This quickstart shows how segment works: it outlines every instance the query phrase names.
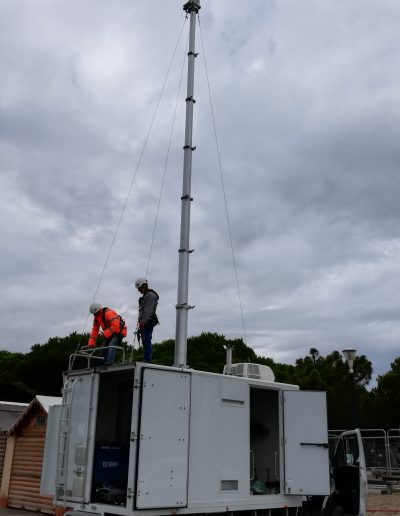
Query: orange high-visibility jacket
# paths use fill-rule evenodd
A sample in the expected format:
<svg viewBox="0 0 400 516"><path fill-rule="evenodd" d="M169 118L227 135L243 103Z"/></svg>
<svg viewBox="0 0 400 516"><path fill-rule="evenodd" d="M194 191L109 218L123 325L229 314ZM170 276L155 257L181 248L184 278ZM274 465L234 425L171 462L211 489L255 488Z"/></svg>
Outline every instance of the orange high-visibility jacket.
<svg viewBox="0 0 400 516"><path fill-rule="evenodd" d="M125 323L121 329L121 323L122 319L114 310L104 307L99 312L94 315L94 320L88 344L90 347L94 347L96 343L97 337L99 333L99 329L102 328L104 337L108 339L115 334L120 334L126 338L127 332L127 328Z"/></svg>

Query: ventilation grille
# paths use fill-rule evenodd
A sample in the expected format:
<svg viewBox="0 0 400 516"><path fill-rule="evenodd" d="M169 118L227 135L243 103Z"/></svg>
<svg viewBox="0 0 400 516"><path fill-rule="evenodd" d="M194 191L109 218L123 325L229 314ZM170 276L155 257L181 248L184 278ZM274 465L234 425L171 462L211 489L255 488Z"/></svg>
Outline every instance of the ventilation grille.
<svg viewBox="0 0 400 516"><path fill-rule="evenodd" d="M261 379L259 365L250 363L248 365L248 369L247 376L250 378L257 379Z"/></svg>
<svg viewBox="0 0 400 516"><path fill-rule="evenodd" d="M250 363L246 364L240 363L239 364L235 364L231 366L231 371L232 375L243 377L244 376L250 378L256 379L260 379L261 378L259 365ZM245 371L245 367L246 365L246 369Z"/></svg>
<svg viewBox="0 0 400 516"><path fill-rule="evenodd" d="M229 374L235 376L244 377L252 379L259 380L266 382L274 382L275 378L274 374L272 370L269 366L257 364L249 363L237 363L230 366ZM227 374L227 366L224 366L224 374Z"/></svg>
<svg viewBox="0 0 400 516"><path fill-rule="evenodd" d="M221 400L223 404L231 405L242 406L244 405L244 401L243 400L231 399L226 398L222 398Z"/></svg>
<svg viewBox="0 0 400 516"><path fill-rule="evenodd" d="M243 363L238 363L240 364L235 364L231 366L231 369L232 375L239 376L241 376L242 377L244 373L244 368Z"/></svg>
<svg viewBox="0 0 400 516"><path fill-rule="evenodd" d="M222 480L221 483L221 491L238 491L238 480Z"/></svg>

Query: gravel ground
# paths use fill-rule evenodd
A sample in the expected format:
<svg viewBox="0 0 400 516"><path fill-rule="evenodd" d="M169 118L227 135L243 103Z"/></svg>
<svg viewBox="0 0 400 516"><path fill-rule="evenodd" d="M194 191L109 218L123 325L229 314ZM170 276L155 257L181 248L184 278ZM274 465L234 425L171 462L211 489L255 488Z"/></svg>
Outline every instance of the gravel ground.
<svg viewBox="0 0 400 516"><path fill-rule="evenodd" d="M369 514L369 516L398 516L400 513L400 492L394 492L391 494L382 494L380 489L370 489L367 498L367 511Z"/></svg>

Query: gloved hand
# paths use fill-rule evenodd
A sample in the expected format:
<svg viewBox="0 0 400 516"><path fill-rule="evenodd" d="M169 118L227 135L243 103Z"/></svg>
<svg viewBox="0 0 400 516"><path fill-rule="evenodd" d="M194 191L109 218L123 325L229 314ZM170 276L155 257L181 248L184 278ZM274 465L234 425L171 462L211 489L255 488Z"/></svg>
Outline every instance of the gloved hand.
<svg viewBox="0 0 400 516"><path fill-rule="evenodd" d="M142 322L138 324L138 328L141 329L145 328L144 327L144 323Z"/></svg>

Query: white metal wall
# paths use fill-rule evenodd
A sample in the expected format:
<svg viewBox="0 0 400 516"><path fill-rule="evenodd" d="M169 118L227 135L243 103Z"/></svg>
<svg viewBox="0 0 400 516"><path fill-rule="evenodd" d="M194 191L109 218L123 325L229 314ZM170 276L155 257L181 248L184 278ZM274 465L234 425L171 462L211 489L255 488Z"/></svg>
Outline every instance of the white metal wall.
<svg viewBox="0 0 400 516"><path fill-rule="evenodd" d="M285 491L289 494L325 495L330 494L329 459L326 402L326 393L315 391L284 391L284 410L285 474Z"/></svg>
<svg viewBox="0 0 400 516"><path fill-rule="evenodd" d="M211 505L222 500L233 500L248 499L250 491L250 436L249 413L249 385L240 378L230 377L212 377L200 374L192 374L191 425L189 485L189 503L207 503Z"/></svg>
<svg viewBox="0 0 400 516"><path fill-rule="evenodd" d="M143 383L138 463L137 493L136 506L141 509L169 507L187 507L187 489L190 400L190 374L174 371L167 371L151 369L144 369Z"/></svg>

